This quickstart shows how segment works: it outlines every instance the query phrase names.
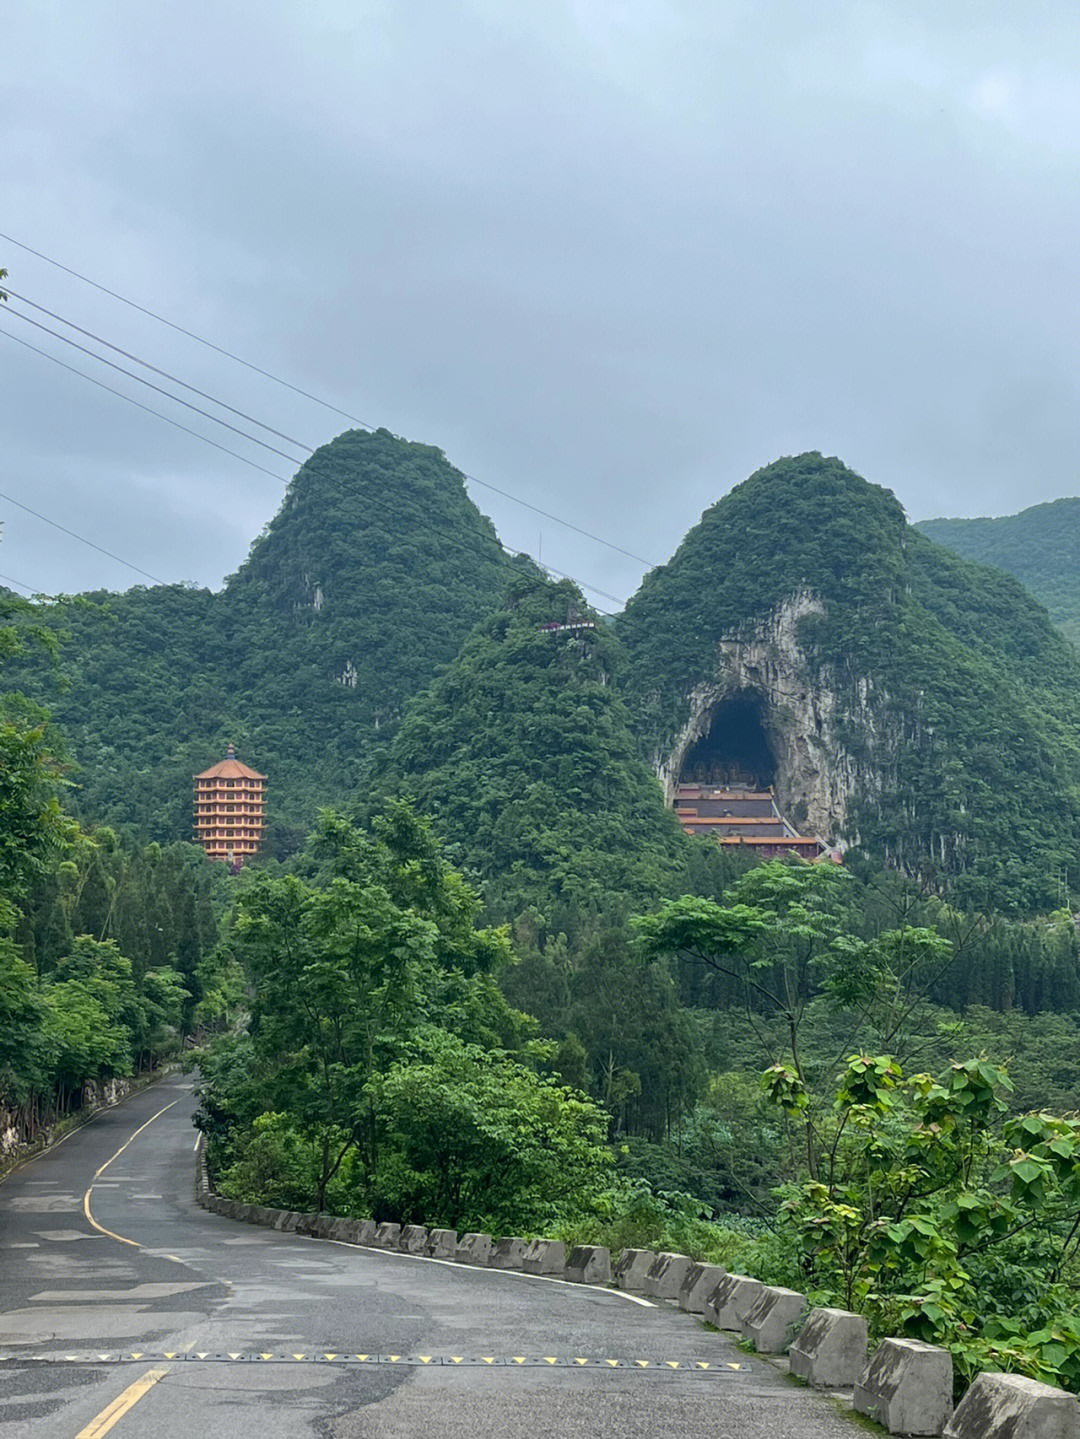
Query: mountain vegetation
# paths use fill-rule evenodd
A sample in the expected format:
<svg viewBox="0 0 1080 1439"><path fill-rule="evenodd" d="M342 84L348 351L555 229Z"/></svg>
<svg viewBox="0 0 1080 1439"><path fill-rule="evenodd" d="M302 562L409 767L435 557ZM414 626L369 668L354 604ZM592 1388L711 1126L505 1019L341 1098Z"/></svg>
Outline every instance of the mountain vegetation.
<svg viewBox="0 0 1080 1439"><path fill-rule="evenodd" d="M1080 1130L1080 940L1072 911L1080 817L1080 659L1014 578L956 557L907 525L894 497L818 454L771 464L714 506L611 626L600 622L574 586L509 559L440 452L380 433L343 435L300 470L279 513L220 594L174 586L27 604L0 596L0 1135L28 1138L75 1111L89 1085L147 1072L197 1041L203 1127L216 1184L232 1197L385 1219L692 1251L867 1313L872 1325L951 1345L962 1374L989 1363L1080 1387ZM740 648L754 643L754 684L813 697L839 769L852 783L846 864L758 863L680 831L656 778L695 705L723 693ZM275 826L267 850L235 876L189 843L191 779L232 741L269 779ZM786 605L794 627L781 645L768 625ZM793 713L771 697L774 744Z"/></svg>
<svg viewBox="0 0 1080 1439"><path fill-rule="evenodd" d="M993 518L950 519L944 518L922 521L915 527L936 543L969 560L991 565L1016 577L1047 610L1052 620L1071 641L1080 643L1080 498L1067 498L1027 508L1016 515Z"/></svg>
<svg viewBox="0 0 1080 1439"><path fill-rule="evenodd" d="M649 573L616 625L627 655L623 689L644 754L668 753L689 715L695 689L725 682L722 642L747 638L785 602L802 595L814 603L798 622L797 639L805 661L797 679L826 696L840 718L832 763L859 775L846 828L859 851L913 875L954 881L967 902L1019 911L1052 905L1057 878L1075 865L1080 826L1080 659L1018 582L999 571L960 560L909 526L894 495L852 473L838 460L810 454L779 461L758 472L707 511L667 564Z"/></svg>
<svg viewBox="0 0 1080 1439"><path fill-rule="evenodd" d="M0 696L0 1158L79 1108L88 1088L143 1072L179 1052L182 1034L206 1024L228 1023L235 993L227 962L219 963L217 922L211 891L222 880L199 849L187 844L132 846L107 829L82 829L59 803L65 782L61 739L42 710L15 691ZM0 602L0 654L9 658L28 644L49 641L29 605L9 598Z"/></svg>
<svg viewBox="0 0 1080 1439"><path fill-rule="evenodd" d="M133 830L145 841L167 842L191 836L190 776L220 758L231 740L245 759L272 776L270 852L284 853L299 846L318 808L361 786L378 747L393 733L406 701L452 658L478 619L497 603L504 579L515 572L491 526L466 496L463 478L436 449L378 432L350 431L314 453L288 486L281 508L220 594L176 585L77 596L39 607L62 640L55 668L31 653L12 663L10 681L50 707L76 764L71 796L80 815Z"/></svg>

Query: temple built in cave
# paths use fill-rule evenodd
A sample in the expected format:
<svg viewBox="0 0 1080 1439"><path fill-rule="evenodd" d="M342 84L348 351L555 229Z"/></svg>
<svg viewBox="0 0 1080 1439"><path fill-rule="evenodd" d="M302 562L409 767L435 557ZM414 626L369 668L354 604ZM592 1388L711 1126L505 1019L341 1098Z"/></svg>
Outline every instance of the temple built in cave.
<svg viewBox="0 0 1080 1439"><path fill-rule="evenodd" d="M746 846L763 859L791 853L810 860L824 855L826 847L819 838L800 834L780 810L774 790L777 764L765 722L763 697L750 690L742 690L727 698L714 712L707 730L687 748L672 796L674 811L686 833L711 838L726 846Z"/></svg>
<svg viewBox="0 0 1080 1439"><path fill-rule="evenodd" d="M781 814L771 788L762 790L691 784L678 784L673 805L677 817L686 833L711 838L726 846L746 845L763 859L793 853L807 859L817 859L825 848L817 838L800 835Z"/></svg>

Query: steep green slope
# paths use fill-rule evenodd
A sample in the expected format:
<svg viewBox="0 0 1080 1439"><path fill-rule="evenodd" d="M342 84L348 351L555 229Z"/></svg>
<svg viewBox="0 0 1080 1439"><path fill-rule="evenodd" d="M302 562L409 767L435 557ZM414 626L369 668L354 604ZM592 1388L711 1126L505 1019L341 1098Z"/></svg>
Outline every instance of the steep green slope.
<svg viewBox="0 0 1080 1439"><path fill-rule="evenodd" d="M780 758L781 787L833 809L836 833L910 872L961 875L970 897L1009 908L1049 902L1051 875L1076 862L1080 836L1080 660L1015 579L956 558L909 527L894 496L815 452L780 461L758 472L705 513L670 562L649 574L616 626L628 653L626 689L638 735L656 764L678 753L679 736L693 716L707 726L711 711L733 687L759 692Z"/></svg>
<svg viewBox="0 0 1080 1439"><path fill-rule="evenodd" d="M273 848L287 847L304 833L319 805L338 800L359 782L372 749L392 734L405 701L453 657L476 621L497 603L506 577L514 572L490 524L469 500L462 477L438 450L380 432L349 432L314 453L290 483L281 508L220 594L168 586L66 600L49 607L49 622L69 634L60 659L61 690L43 663L11 667L7 680L45 698L68 737L78 769L77 806L92 819L134 824L149 838L171 839L190 835L190 775L221 757L227 740L234 741L242 758L268 774Z"/></svg>
<svg viewBox="0 0 1080 1439"><path fill-rule="evenodd" d="M504 605L476 628L451 666L412 702L390 749L392 767L451 844L449 854L481 875L492 912L513 917L528 903L561 902L581 910L617 907L619 896L632 895L635 903L673 883L690 847L664 805L658 784L639 756L625 706L616 690L620 646L606 627L547 630L545 625L587 622L590 614L575 586L522 575L511 582Z"/></svg>
<svg viewBox="0 0 1080 1439"><path fill-rule="evenodd" d="M995 566L1016 577L1046 608L1054 622L1075 643L1080 643L1080 498L1067 498L1034 506L1015 515L997 518L937 519L920 522L915 527L932 540L964 558Z"/></svg>

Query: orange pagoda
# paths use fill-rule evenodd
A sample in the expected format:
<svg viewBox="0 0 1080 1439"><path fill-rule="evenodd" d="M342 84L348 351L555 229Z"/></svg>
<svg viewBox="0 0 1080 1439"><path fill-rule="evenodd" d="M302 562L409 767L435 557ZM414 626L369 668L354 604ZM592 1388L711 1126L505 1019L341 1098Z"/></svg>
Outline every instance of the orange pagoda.
<svg viewBox="0 0 1080 1439"><path fill-rule="evenodd" d="M194 776L195 792L194 811L196 836L209 858L224 860L237 868L258 851L265 825L266 777L236 759L234 745L229 743L225 760Z"/></svg>

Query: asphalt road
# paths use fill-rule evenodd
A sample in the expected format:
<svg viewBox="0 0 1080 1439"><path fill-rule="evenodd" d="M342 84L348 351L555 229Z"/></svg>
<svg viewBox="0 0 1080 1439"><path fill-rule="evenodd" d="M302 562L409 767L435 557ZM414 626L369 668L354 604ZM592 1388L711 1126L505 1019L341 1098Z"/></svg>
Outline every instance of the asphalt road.
<svg viewBox="0 0 1080 1439"><path fill-rule="evenodd" d="M53 1439L226 1439L325 1436L329 1439L608 1439L675 1435L707 1439L853 1439L854 1429L829 1398L808 1393L687 1314L607 1291L396 1255L260 1229L207 1214L193 1203L192 1081L177 1076L142 1091L9 1176L0 1187L0 1435Z"/></svg>

